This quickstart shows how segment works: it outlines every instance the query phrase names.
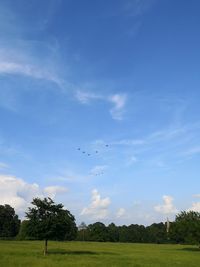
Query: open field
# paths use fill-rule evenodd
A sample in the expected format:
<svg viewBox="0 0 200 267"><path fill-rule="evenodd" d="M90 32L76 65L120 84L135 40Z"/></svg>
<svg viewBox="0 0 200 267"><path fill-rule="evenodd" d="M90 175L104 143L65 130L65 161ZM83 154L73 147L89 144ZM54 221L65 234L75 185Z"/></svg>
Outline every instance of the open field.
<svg viewBox="0 0 200 267"><path fill-rule="evenodd" d="M49 242L49 253L45 258L42 253L43 242L37 241L0 241L0 267L56 267L73 266L82 267L80 266L89 267L100 266L107 267L117 266L150 267L155 267L159 266L166 267L174 267L178 266L183 267L200 267L200 252L195 246L169 245L143 244L108 243L76 242Z"/></svg>

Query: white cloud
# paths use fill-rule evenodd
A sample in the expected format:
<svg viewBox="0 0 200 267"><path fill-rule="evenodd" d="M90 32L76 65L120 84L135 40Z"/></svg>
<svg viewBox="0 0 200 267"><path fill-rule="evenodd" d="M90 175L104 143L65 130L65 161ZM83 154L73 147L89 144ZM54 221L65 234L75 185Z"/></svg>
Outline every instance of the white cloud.
<svg viewBox="0 0 200 267"><path fill-rule="evenodd" d="M119 208L119 209L116 214L116 217L119 218L123 217L125 215L126 211L124 208Z"/></svg>
<svg viewBox="0 0 200 267"><path fill-rule="evenodd" d="M173 197L166 195L164 195L163 198L164 204L162 205L158 205L154 207L155 211L156 211L163 214L173 214L178 212L178 211L174 205L173 202Z"/></svg>
<svg viewBox="0 0 200 267"><path fill-rule="evenodd" d="M41 197L42 196L42 192L37 184L29 184L22 180L12 176L2 175L0 175L0 203L3 204L8 204L15 208L16 212L19 213L23 213L32 200L33 196L37 197Z"/></svg>
<svg viewBox="0 0 200 267"><path fill-rule="evenodd" d="M97 190L95 188L92 192L92 197L91 202L89 206L82 209L81 215L87 215L92 217L90 218L97 220L104 219L107 217L108 213L108 209L110 205L111 201L110 201L109 197L103 198L101 198L101 196Z"/></svg>
<svg viewBox="0 0 200 267"><path fill-rule="evenodd" d="M42 198L49 195L50 192L52 199L57 193L61 193L64 191L64 187L61 191L61 187L55 186L51 186L43 189L39 187L39 185L35 183L31 184L26 182L22 179L14 177L15 176L5 175L0 175L0 204L5 205L3 204L8 204L15 208L16 213L20 215L21 216L23 216L27 208L34 197L38 197Z"/></svg>
<svg viewBox="0 0 200 267"><path fill-rule="evenodd" d="M125 103L126 105L127 95L125 94L115 94L109 97L109 101L114 104L114 106L110 111L112 118L118 120L122 120L124 111Z"/></svg>
<svg viewBox="0 0 200 267"><path fill-rule="evenodd" d="M67 188L60 186L47 186L49 187L45 187L44 190L45 194L49 197L51 198L55 198L56 195L59 194L67 192Z"/></svg>
<svg viewBox="0 0 200 267"><path fill-rule="evenodd" d="M187 210L190 211L200 212L200 202L193 202L192 205L192 207Z"/></svg>

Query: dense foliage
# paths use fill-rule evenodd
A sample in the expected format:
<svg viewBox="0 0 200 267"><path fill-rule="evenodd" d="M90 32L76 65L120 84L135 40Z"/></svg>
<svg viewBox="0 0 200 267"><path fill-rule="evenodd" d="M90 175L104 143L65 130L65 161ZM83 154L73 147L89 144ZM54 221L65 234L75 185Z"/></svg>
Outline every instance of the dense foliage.
<svg viewBox="0 0 200 267"><path fill-rule="evenodd" d="M145 243L165 243L169 242L169 238L166 229L166 225L162 223L155 223L150 226L144 227L146 226L136 224L132 224L128 226L125 225L121 226L116 226L113 222L107 226L100 222L98 222L89 225L83 229L82 227L79 227L77 238L77 240L82 241L89 241L112 242L122 242Z"/></svg>
<svg viewBox="0 0 200 267"><path fill-rule="evenodd" d="M0 205L0 238L11 238L16 236L19 230L20 225L20 221L15 213L15 210L9 205Z"/></svg>
<svg viewBox="0 0 200 267"><path fill-rule="evenodd" d="M175 221L172 226L171 229L170 235L173 240L177 243L197 244L198 246L200 243L200 213L192 211L186 212L184 211L177 215Z"/></svg>
<svg viewBox="0 0 200 267"><path fill-rule="evenodd" d="M117 226L113 223L106 226L103 223L97 222L84 227L84 230L81 226L78 231L77 240L94 241L122 242L141 243L167 243L190 244L200 244L200 213L192 211L186 212L184 211L177 215L175 221L170 223L169 233L167 230L167 225L163 223L154 223L151 225L146 227L142 225L134 224L129 225Z"/></svg>
<svg viewBox="0 0 200 267"><path fill-rule="evenodd" d="M28 212L25 214L28 220L24 227L26 232L28 236L36 239L45 240L45 244L44 255L47 251L47 240L71 240L75 238L76 234L76 228L75 219L73 215L69 211L64 209L62 204L55 204L53 200L49 198L40 199L35 197L32 202L33 207L29 207Z"/></svg>

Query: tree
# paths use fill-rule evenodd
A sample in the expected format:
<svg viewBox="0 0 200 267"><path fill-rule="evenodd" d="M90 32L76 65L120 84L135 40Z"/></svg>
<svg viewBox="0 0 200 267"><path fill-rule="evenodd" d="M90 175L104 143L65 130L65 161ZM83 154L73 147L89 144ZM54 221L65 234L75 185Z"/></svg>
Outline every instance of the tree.
<svg viewBox="0 0 200 267"><path fill-rule="evenodd" d="M175 222L173 223L171 227L171 232L172 230L171 236L175 241L179 243L196 244L200 246L200 214L199 212L189 211L188 212L184 211L182 212L176 216Z"/></svg>
<svg viewBox="0 0 200 267"><path fill-rule="evenodd" d="M88 230L90 242L91 241L105 242L109 240L107 228L104 224L100 222L96 222L96 223L88 225Z"/></svg>
<svg viewBox="0 0 200 267"><path fill-rule="evenodd" d="M0 237L3 238L15 237L18 233L20 225L20 220L18 219L18 215L15 214L15 210L11 206L6 204L7 205L0 205Z"/></svg>
<svg viewBox="0 0 200 267"><path fill-rule="evenodd" d="M44 251L44 255L48 254L47 253L47 248L48 240L66 240L66 239L70 240L74 238L77 230L74 217L69 211L64 209L62 204L55 204L51 198L43 198L45 199L34 198L32 202L33 207L29 207L26 216L28 220L26 227L26 233L29 237L33 237L40 240L45 240Z"/></svg>

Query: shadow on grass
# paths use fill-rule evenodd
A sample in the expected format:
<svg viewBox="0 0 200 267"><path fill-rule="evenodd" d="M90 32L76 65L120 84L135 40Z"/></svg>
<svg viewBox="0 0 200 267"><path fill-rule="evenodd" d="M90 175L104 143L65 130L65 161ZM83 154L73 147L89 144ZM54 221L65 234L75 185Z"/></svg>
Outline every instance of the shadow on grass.
<svg viewBox="0 0 200 267"><path fill-rule="evenodd" d="M183 251L188 251L195 252L199 252L200 254L200 248L196 247L185 247L187 248L182 248Z"/></svg>
<svg viewBox="0 0 200 267"><path fill-rule="evenodd" d="M55 254L64 255L114 255L117 253L107 252L98 252L83 250L70 250L58 249L56 250L49 250L48 253L50 255L57 255Z"/></svg>

